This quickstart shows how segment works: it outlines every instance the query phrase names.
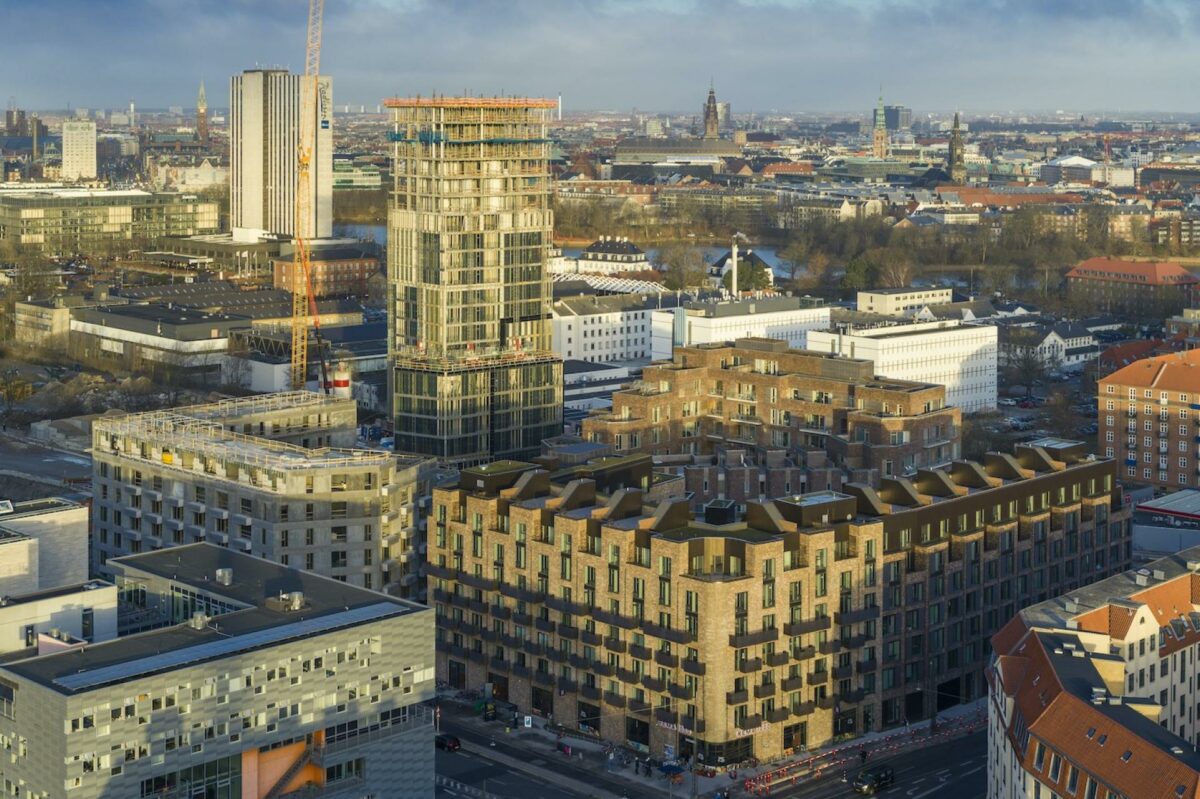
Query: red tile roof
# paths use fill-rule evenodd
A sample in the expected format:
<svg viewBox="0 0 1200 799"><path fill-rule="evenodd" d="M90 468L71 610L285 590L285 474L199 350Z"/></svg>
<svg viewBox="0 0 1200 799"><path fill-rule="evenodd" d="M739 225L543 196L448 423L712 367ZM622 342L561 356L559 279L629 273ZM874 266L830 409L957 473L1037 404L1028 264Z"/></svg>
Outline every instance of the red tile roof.
<svg viewBox="0 0 1200 799"><path fill-rule="evenodd" d="M1067 279L1099 280L1144 285L1184 285L1200 282L1192 273L1179 264L1170 262L1130 261L1097 257L1083 261L1067 273Z"/></svg>
<svg viewBox="0 0 1200 799"><path fill-rule="evenodd" d="M1169 391L1192 393L1200 393L1200 350L1190 350L1143 359L1126 366L1107 376L1100 381L1102 387L1109 384L1126 387L1151 388Z"/></svg>

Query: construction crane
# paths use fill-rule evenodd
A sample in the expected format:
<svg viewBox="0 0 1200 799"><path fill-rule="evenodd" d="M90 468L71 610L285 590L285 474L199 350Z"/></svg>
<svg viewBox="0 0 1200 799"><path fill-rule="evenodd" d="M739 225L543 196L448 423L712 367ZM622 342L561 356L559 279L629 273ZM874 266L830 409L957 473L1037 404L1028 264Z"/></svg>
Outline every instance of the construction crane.
<svg viewBox="0 0 1200 799"><path fill-rule="evenodd" d="M308 330L310 318L313 322L321 371L319 377L324 391L329 392L328 369L321 346L319 323L311 282L310 241L314 234L311 164L315 147L320 55L322 34L324 0L309 0L307 27L305 67L300 86L299 133L297 147L297 177L294 208L295 212L294 223L295 254L291 276L292 300L291 384L293 389L304 389L306 382L308 363Z"/></svg>

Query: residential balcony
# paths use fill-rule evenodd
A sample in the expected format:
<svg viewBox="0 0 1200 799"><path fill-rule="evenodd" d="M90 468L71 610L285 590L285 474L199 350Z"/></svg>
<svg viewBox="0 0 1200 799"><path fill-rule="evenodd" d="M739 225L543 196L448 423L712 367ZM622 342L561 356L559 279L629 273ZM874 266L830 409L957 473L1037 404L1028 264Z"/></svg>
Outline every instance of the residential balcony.
<svg viewBox="0 0 1200 799"><path fill-rule="evenodd" d="M760 699L776 695L778 689L776 683L768 683L755 685L753 691L755 698Z"/></svg>
<svg viewBox="0 0 1200 799"><path fill-rule="evenodd" d="M789 709L785 707L779 707L766 711L765 717L768 722L775 723L779 723L787 720L790 715Z"/></svg>
<svg viewBox="0 0 1200 799"><path fill-rule="evenodd" d="M834 613L835 622L839 625L855 624L861 622L880 618L881 612L881 608L877 605L856 610L841 612Z"/></svg>
<svg viewBox="0 0 1200 799"><path fill-rule="evenodd" d="M777 641L779 637L779 632L778 628L771 628L749 633L737 634L731 634L729 638L730 646L734 648L745 648L770 642Z"/></svg>
<svg viewBox="0 0 1200 799"><path fill-rule="evenodd" d="M797 676L789 677L782 680L781 687L784 692L791 692L799 690L803 687L803 677L798 675Z"/></svg>
<svg viewBox="0 0 1200 799"><path fill-rule="evenodd" d="M749 693L745 690L733 691L727 692L727 705L734 706L746 703L749 699Z"/></svg>
<svg viewBox="0 0 1200 799"><path fill-rule="evenodd" d="M784 634L791 637L830 629L832 622L831 617L824 616L798 622L790 622L784 624Z"/></svg>
<svg viewBox="0 0 1200 799"><path fill-rule="evenodd" d="M738 670L742 673L751 673L761 670L763 666L763 662L761 658L749 658L738 665Z"/></svg>
<svg viewBox="0 0 1200 799"><path fill-rule="evenodd" d="M756 714L754 715L750 715L737 722L736 726L743 730L754 730L761 726L763 722L763 716Z"/></svg>

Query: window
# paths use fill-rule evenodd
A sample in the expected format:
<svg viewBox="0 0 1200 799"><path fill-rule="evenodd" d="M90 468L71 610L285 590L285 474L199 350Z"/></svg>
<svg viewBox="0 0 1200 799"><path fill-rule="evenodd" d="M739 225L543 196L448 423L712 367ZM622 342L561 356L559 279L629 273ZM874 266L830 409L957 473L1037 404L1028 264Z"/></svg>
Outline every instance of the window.
<svg viewBox="0 0 1200 799"><path fill-rule="evenodd" d="M1056 782L1059 780L1062 762L1060 755L1056 753L1052 755L1049 776L1052 782Z"/></svg>

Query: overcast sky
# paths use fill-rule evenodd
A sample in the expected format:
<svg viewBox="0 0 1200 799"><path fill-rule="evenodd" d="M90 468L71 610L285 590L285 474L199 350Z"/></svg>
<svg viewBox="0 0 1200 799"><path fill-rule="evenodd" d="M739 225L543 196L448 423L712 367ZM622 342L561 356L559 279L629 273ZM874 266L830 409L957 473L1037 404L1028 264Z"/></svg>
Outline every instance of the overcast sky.
<svg viewBox="0 0 1200 799"><path fill-rule="evenodd" d="M374 105L384 96L419 93L563 94L566 109L699 110L712 78L720 99L731 101L735 113L750 110L862 111L872 106L882 82L886 102L910 105L919 113L959 107L971 111L1082 109L1200 111L1200 0L632 0L327 0L322 72L333 76L335 104ZM197 83L204 77L211 108L227 105L229 75L254 65L301 65L307 0L0 0L5 92L25 108L116 107L134 100L140 107L194 106Z"/></svg>

